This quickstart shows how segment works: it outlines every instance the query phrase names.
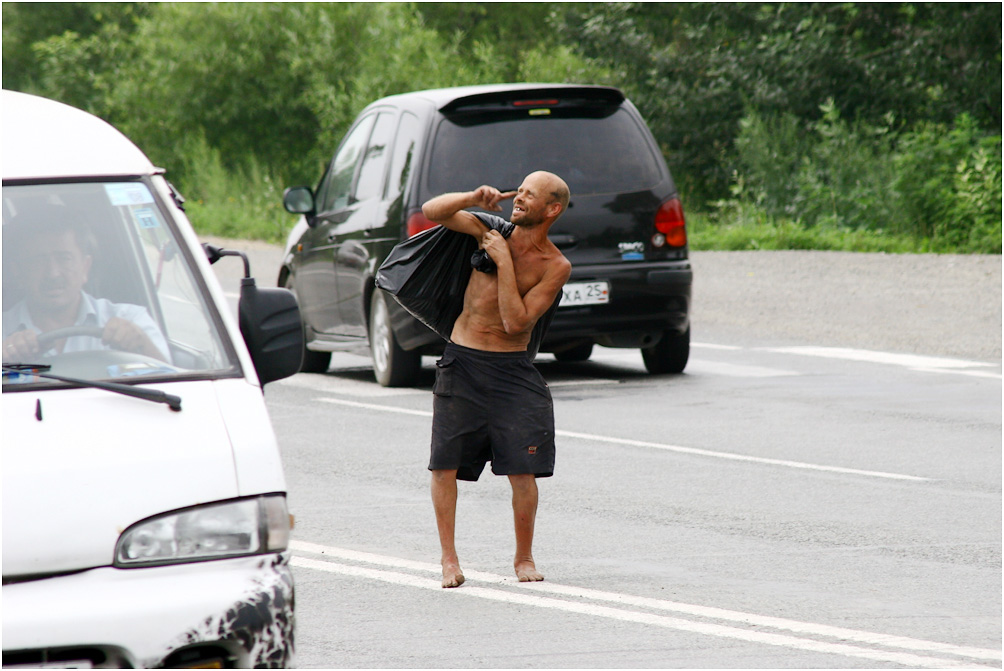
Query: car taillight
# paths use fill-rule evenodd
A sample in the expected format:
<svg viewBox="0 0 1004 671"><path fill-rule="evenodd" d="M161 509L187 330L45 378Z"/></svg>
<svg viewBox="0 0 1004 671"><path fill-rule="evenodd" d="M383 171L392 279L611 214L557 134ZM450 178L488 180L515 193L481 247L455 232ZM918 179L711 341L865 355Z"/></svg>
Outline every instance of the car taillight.
<svg viewBox="0 0 1004 671"><path fill-rule="evenodd" d="M419 211L414 213L408 218L406 226L406 231L409 238L423 231L439 225L427 218Z"/></svg>
<svg viewBox="0 0 1004 671"><path fill-rule="evenodd" d="M517 107L536 106L554 106L559 104L559 100L555 99L546 99L542 100L522 100L514 101L512 104Z"/></svg>
<svg viewBox="0 0 1004 671"><path fill-rule="evenodd" d="M676 247L684 247L687 243L685 221L681 201L677 198L673 198L662 204L655 216L655 227L657 232L653 235L652 242L655 247L661 247L665 245Z"/></svg>

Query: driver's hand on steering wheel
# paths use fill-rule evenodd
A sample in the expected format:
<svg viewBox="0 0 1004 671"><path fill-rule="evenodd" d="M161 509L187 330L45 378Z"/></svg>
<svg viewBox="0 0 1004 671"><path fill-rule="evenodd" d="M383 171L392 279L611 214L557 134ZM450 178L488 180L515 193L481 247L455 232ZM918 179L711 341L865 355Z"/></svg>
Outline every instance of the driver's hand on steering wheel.
<svg viewBox="0 0 1004 671"><path fill-rule="evenodd" d="M23 362L39 354L40 350L36 334L32 329L26 329L12 334L7 338L3 340L2 347L2 360L5 362Z"/></svg>
<svg viewBox="0 0 1004 671"><path fill-rule="evenodd" d="M112 317L107 322L102 333L102 342L118 350L142 354L159 359L163 356L144 331L132 322L118 317Z"/></svg>

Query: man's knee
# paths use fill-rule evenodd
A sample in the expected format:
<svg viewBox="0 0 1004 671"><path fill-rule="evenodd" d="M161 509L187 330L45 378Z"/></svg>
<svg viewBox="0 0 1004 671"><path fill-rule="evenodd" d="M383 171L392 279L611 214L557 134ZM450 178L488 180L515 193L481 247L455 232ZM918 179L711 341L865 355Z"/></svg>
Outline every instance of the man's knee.
<svg viewBox="0 0 1004 671"><path fill-rule="evenodd" d="M434 469L430 471L433 479L440 482L444 481L455 480L457 476L457 469Z"/></svg>
<svg viewBox="0 0 1004 671"><path fill-rule="evenodd" d="M534 474L521 474L517 475L508 475L514 493L531 493L536 491L536 478Z"/></svg>

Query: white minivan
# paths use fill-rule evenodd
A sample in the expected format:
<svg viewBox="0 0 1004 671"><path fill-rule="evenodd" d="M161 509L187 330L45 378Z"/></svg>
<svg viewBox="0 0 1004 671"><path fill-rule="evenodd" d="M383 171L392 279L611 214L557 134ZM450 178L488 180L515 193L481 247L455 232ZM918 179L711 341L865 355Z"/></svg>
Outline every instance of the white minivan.
<svg viewBox="0 0 1004 671"><path fill-rule="evenodd" d="M201 246L184 213L181 199L158 168L118 130L90 114L44 98L6 91L2 93L2 320L3 336L2 439L2 642L4 667L91 668L181 668L281 667L290 665L293 651L293 585L287 550L291 524L279 451L263 398L262 384L295 373L302 357L303 334L295 297L284 289L257 289L246 261L238 318L232 316L209 259L240 253Z"/></svg>

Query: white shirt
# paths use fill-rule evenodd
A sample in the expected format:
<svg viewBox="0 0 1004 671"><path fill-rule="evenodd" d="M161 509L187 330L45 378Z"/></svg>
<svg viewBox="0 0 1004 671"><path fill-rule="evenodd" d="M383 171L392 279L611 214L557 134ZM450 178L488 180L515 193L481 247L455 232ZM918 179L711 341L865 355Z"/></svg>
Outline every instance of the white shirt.
<svg viewBox="0 0 1004 671"><path fill-rule="evenodd" d="M75 326L89 326L102 327L114 316L131 322L143 330L163 356L164 360L170 362L169 350L165 337L145 308L141 306L124 303L117 304L105 299L96 299L85 292L81 292L82 298ZM32 321L26 302L22 300L9 310L2 314L4 340L17 331L30 329L38 333L43 333ZM112 349L99 337L82 336L73 336L66 339L62 352L74 352ZM56 353L54 349L42 353L47 355Z"/></svg>

